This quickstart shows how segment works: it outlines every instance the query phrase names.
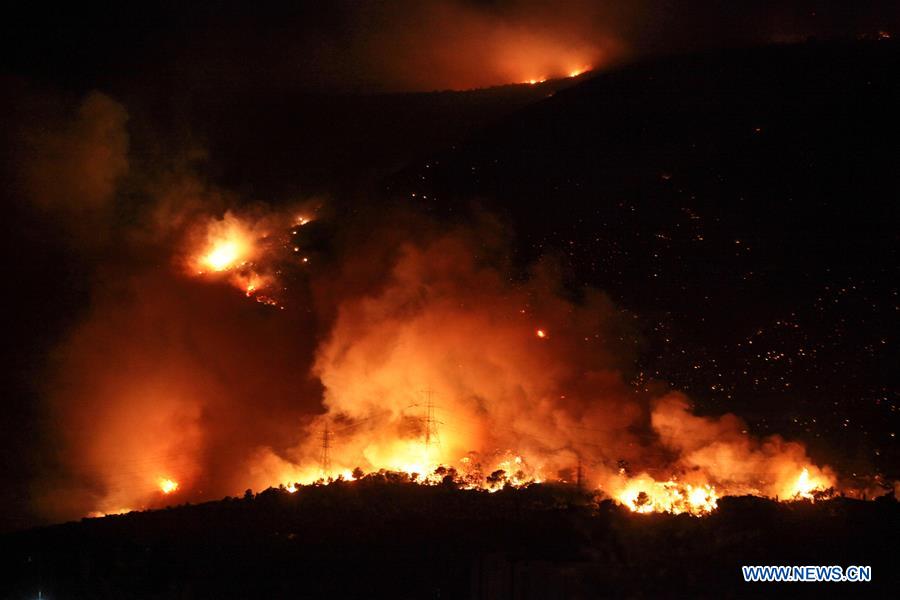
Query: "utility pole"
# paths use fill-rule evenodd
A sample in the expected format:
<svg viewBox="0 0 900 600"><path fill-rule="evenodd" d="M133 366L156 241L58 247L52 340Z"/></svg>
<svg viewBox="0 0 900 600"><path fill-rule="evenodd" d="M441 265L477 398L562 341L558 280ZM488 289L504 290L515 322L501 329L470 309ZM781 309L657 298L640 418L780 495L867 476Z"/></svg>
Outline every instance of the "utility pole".
<svg viewBox="0 0 900 600"><path fill-rule="evenodd" d="M326 421L322 434L321 445L321 452L320 463L322 474L322 478L325 479L330 476L331 468L330 452L331 440L331 433Z"/></svg>

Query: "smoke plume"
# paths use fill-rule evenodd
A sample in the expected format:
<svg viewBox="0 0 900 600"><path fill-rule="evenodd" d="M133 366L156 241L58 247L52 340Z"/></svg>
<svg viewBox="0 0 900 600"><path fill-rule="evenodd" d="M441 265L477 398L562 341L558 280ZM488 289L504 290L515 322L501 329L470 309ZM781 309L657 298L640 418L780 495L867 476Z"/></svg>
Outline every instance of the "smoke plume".
<svg viewBox="0 0 900 600"><path fill-rule="evenodd" d="M54 173L54 188L35 186L34 203L63 212L100 211L115 220L132 194L147 198L99 242L72 238L72 246L101 244L90 280L91 305L60 342L47 367L45 438L56 456L35 485L38 506L48 518L61 519L219 497L252 488L353 476L354 469L399 471L427 482L447 472L460 485L487 487L545 481L577 482L639 510L711 511L718 495L735 492L808 498L834 484L835 474L814 464L800 445L777 438L755 439L736 416L702 417L692 413L688 399L661 382L632 385L637 332L628 314L597 289L566 290L551 256L522 271L511 264L508 228L488 215L476 215L464 225L441 224L405 207L379 208L379 214L328 214L320 199L304 199L281 208L249 203L188 173L127 173L125 110L111 99L92 94L69 122L39 138L47 142L24 171ZM82 169L93 170L82 186L73 183Z"/></svg>

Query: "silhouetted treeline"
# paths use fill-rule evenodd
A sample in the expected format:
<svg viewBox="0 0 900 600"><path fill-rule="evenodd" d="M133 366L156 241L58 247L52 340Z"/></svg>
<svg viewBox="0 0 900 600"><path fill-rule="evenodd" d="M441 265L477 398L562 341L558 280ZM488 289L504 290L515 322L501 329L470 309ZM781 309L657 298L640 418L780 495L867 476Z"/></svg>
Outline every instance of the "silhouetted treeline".
<svg viewBox="0 0 900 600"><path fill-rule="evenodd" d="M209 503L92 519L4 536L3 598L153 598L313 598L324 597L459 598L724 597L822 591L820 584L744 584L739 567L748 564L831 565L872 565L872 584L829 584L832 592L853 593L880 592L898 582L891 539L900 525L900 506L890 497L870 503L839 498L825 502L786 504L750 497L721 499L719 510L709 517L634 514L608 501L599 502L572 486L540 485L489 492L458 489L453 483L428 487L377 474L360 481L301 487L295 494L279 488Z"/></svg>

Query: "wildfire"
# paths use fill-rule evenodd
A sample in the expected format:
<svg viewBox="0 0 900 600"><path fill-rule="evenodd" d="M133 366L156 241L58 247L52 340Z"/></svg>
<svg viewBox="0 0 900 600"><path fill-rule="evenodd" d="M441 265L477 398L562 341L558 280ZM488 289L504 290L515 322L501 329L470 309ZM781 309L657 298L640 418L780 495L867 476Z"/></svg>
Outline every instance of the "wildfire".
<svg viewBox="0 0 900 600"><path fill-rule="evenodd" d="M179 488L179 483L169 478L161 478L158 482L159 488L162 493L167 495L172 493Z"/></svg>
<svg viewBox="0 0 900 600"><path fill-rule="evenodd" d="M450 483L460 488L492 491L547 482L578 486L585 494L615 501L638 514L662 512L700 516L716 511L720 497L749 494L791 501L820 499L837 479L827 467L816 467L801 444L775 436L755 437L736 415L704 416L694 412L686 395L675 392L639 394L605 352L586 352L581 340L613 338L616 325L606 300L592 296L582 308L548 296L542 287L511 285L503 275L485 269L462 240L450 236L424 248L406 246L383 287L342 301L329 336L318 346L312 372L324 389L322 400L326 413L311 420L296 445L280 454L262 445L246 458L246 486L258 489L274 484L296 492L297 486L358 479L366 473L427 485ZM187 241L185 273L204 281L228 283L252 300L278 306L286 285L308 275L304 227L312 220L307 214L279 212L268 216L227 214L199 222ZM167 464L149 466L135 492L109 498L99 509L160 504L181 485L163 473L194 480L193 473ZM177 379L193 383L195 368ZM196 393L190 386L182 396L190 398Z"/></svg>
<svg viewBox="0 0 900 600"><path fill-rule="evenodd" d="M203 258L203 262L215 271L222 271L231 268L244 253L238 242L231 240L225 240L214 246Z"/></svg>
<svg viewBox="0 0 900 600"><path fill-rule="evenodd" d="M583 66L570 69L562 74L557 73L556 75L546 75L538 77L532 77L524 80L523 83L534 85L543 83L555 77L575 78L591 70L592 66Z"/></svg>
<svg viewBox="0 0 900 600"><path fill-rule="evenodd" d="M271 218L244 219L228 211L222 219L209 219L199 224L192 238L188 240L188 254L185 272L194 277L200 276L212 281L226 281L243 292L245 296L263 304L283 308L279 299L273 296L271 291L274 287L279 270L277 265L290 253L290 249L298 250L291 238L299 233L297 228L312 222L312 217L304 215L285 217L279 220Z"/></svg>
<svg viewBox="0 0 900 600"><path fill-rule="evenodd" d="M273 278L269 276L263 275L255 271L251 270L245 273L237 273L230 279L235 286L244 291L245 296L252 297L257 294L261 290L273 283Z"/></svg>
<svg viewBox="0 0 900 600"><path fill-rule="evenodd" d="M693 484L680 482L674 478L664 481L658 481L646 474L630 479L623 479L621 475L612 485L614 499L634 512L643 514L655 512L688 513L697 516L705 515L716 509L720 494L716 487L708 483ZM814 467L803 467L798 475L791 477L780 494L774 494L783 501L808 500L815 500L818 495L826 494L833 485L833 479ZM739 486L731 489L726 486L723 495L735 495L748 494L758 496L770 495L757 490ZM814 471L816 475L811 474L810 468Z"/></svg>
<svg viewBox="0 0 900 600"><path fill-rule="evenodd" d="M707 484L694 485L677 481L673 478L662 482L657 481L645 474L636 478L625 481L622 489L613 495L616 501L637 513L665 512L677 514L686 513L696 516L706 515L716 509L719 496L714 486Z"/></svg>
<svg viewBox="0 0 900 600"><path fill-rule="evenodd" d="M570 78L574 78L579 76L589 71L592 68L589 66L584 66L569 71L568 76Z"/></svg>
<svg viewBox="0 0 900 600"><path fill-rule="evenodd" d="M213 220L207 223L204 239L192 260L194 270L199 273L210 271L218 273L231 270L243 265L249 261L255 253L254 234L250 226L231 213L227 213L221 220Z"/></svg>
<svg viewBox="0 0 900 600"><path fill-rule="evenodd" d="M394 473L406 476L409 480L422 485L437 485L449 476L461 489L479 489L492 492L507 486L522 487L545 481L538 470L528 465L528 461L521 456L499 458L491 465L485 465L466 456L456 461L456 467L429 458L422 444L410 444L407 448L409 454L400 454L388 461L391 465L369 473ZM667 480L657 480L645 473L630 478L621 473L608 484L595 490L602 497L606 496L637 514L663 513L686 514L698 517L708 515L717 509L719 499L724 495L740 495L748 493L757 496L767 496L757 491L738 487L731 490L725 485L724 492L711 483L681 481L674 477ZM804 468L794 482L790 493L782 497L782 501L813 500L815 492L824 492L831 482L826 477L818 478L811 476L809 468ZM292 492L296 491L296 484L326 483L338 479L350 481L358 477L357 470L344 469L328 473L312 470L293 478L286 488Z"/></svg>
<svg viewBox="0 0 900 600"><path fill-rule="evenodd" d="M129 513L134 510L130 508L120 508L118 509L114 509L107 511L91 511L85 516L88 518L99 518L116 515L121 515Z"/></svg>
<svg viewBox="0 0 900 600"><path fill-rule="evenodd" d="M805 499L814 500L816 492L821 493L832 487L832 482L823 476L817 476L811 475L809 469L804 467L799 475L793 483L787 489L787 493L783 495L788 499Z"/></svg>
<svg viewBox="0 0 900 600"><path fill-rule="evenodd" d="M424 409L416 403L417 417L406 412L402 418L420 422L415 434L407 437L383 437L378 427L345 426L349 439L328 437L328 452L338 452L318 469L306 463L304 467L286 464L280 479L288 490L296 484L326 483L339 479L347 481L359 478L361 473L379 474L425 485L437 485L450 479L456 487L492 492L508 487L522 487L543 482L575 483L587 493L610 499L638 514L665 513L705 516L717 510L719 499L725 496L750 495L792 501L817 499L834 485L835 478L828 469L796 462L795 447L789 445L764 458L748 453L739 458L729 454L742 447L718 448L717 462L726 468L717 476L714 470L691 468L683 464L678 468L681 475L659 480L646 472L630 477L623 468L611 475L605 467L594 464L584 468L580 456L571 453L557 456L512 450L485 452L470 451L461 456L455 452L466 443L467 429L461 422L449 422L453 415L434 417L432 403ZM682 418L695 436L699 426L719 426L717 422L698 417ZM734 460L762 460L755 468L756 477L739 476L742 465ZM353 438L363 441L362 456L352 451L342 455L341 446L351 446ZM349 461L365 460L366 470L360 470ZM443 426L438 439L437 425ZM765 450L775 449L773 441ZM658 419L661 430L667 431Z"/></svg>

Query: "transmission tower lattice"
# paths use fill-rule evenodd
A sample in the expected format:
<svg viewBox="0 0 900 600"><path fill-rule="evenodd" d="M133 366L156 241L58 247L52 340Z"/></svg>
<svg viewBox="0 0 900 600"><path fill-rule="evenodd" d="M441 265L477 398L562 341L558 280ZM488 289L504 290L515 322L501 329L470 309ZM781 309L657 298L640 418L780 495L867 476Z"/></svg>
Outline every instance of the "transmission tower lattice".
<svg viewBox="0 0 900 600"><path fill-rule="evenodd" d="M438 432L438 427L439 421L437 421L434 415L434 392L431 390L426 390L422 393L425 397L425 408L426 412L424 420L424 433L426 453L432 445L440 447L440 440Z"/></svg>
<svg viewBox="0 0 900 600"><path fill-rule="evenodd" d="M327 423L326 423L322 432L320 464L323 479L328 477L330 475L331 469L330 449L331 445L331 433Z"/></svg>

